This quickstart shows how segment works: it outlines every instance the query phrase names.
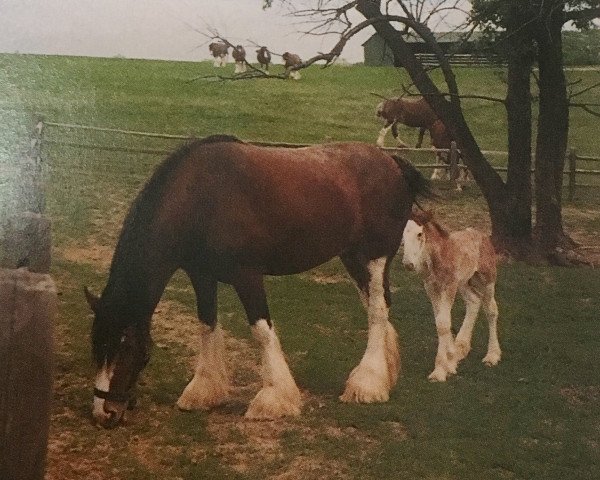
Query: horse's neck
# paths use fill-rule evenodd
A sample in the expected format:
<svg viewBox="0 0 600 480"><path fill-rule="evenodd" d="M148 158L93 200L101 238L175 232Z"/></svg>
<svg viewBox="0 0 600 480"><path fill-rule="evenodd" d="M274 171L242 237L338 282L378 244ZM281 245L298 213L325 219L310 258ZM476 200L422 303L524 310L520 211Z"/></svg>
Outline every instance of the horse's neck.
<svg viewBox="0 0 600 480"><path fill-rule="evenodd" d="M173 273L174 269L166 268L158 268L153 265L130 265L116 264L111 267L111 271L107 285L103 293L104 300L109 304L117 306L125 306L127 310L133 312L136 316L145 317L152 314L162 295L168 281Z"/></svg>

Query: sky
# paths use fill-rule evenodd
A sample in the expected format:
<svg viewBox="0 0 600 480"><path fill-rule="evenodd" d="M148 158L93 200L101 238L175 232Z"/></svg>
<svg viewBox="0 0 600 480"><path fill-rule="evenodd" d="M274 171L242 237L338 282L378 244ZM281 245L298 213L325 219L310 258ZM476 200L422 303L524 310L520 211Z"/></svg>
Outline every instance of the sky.
<svg viewBox="0 0 600 480"><path fill-rule="evenodd" d="M209 58L207 39L201 33L214 29L234 44L243 44L249 52L253 42L267 46L273 51L279 53L286 51L298 53L302 58L309 58L317 52L329 51L336 42L335 37L306 36L299 33L305 26L298 24L298 20L285 15L287 10L279 6L263 11L262 0L0 0L0 52L112 57L119 55L129 58L139 58L177 60L200 60ZM349 42L341 57L351 62L362 61L362 43L374 32L370 29Z"/></svg>

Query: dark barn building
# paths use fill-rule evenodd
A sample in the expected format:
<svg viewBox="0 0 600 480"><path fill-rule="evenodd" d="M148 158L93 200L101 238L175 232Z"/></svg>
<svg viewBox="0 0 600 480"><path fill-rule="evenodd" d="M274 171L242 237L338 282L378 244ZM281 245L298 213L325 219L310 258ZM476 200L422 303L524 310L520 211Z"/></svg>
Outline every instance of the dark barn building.
<svg viewBox="0 0 600 480"><path fill-rule="evenodd" d="M362 44L364 52L364 64L371 66L394 66L393 55L390 48L383 39L378 34L374 34L366 41ZM463 55L473 53L474 49L474 42L479 35L473 34L466 41L464 35L456 32L433 32L437 42L445 54L459 54ZM403 36L413 52L424 56L433 54L431 48L419 37L413 34L407 34Z"/></svg>

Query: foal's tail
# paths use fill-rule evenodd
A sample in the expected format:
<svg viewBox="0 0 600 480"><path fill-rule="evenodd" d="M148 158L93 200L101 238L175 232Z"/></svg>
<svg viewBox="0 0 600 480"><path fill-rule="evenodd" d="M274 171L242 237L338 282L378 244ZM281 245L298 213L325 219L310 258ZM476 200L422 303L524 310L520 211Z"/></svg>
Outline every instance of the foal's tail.
<svg viewBox="0 0 600 480"><path fill-rule="evenodd" d="M401 170L404 178L408 185L409 191L412 194L414 203L420 208L422 208L417 201L418 197L429 199L434 199L439 196L432 190L431 182L427 179L407 160L397 155L391 155Z"/></svg>

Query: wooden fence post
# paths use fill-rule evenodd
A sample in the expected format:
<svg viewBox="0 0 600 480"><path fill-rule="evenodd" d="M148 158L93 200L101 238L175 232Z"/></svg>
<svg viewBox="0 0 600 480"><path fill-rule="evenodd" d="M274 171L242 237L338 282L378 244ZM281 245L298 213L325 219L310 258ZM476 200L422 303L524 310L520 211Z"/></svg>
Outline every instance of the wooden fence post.
<svg viewBox="0 0 600 480"><path fill-rule="evenodd" d="M42 117L36 117L28 153L19 160L17 178L15 179L17 196L16 203L16 210L11 213L0 228L2 236L0 243L0 267L9 268L17 268L26 266L32 271L40 273L48 273L50 269L51 253L51 238L50 221L42 215L45 209L45 197L43 185L42 158L41 148L42 144L44 124Z"/></svg>
<svg viewBox="0 0 600 480"><path fill-rule="evenodd" d="M450 145L449 157L450 171L450 180L456 183L457 190L462 192L462 186L459 181L460 175L460 169L458 163L459 159L459 155L457 145L455 141L452 141Z"/></svg>
<svg viewBox="0 0 600 480"><path fill-rule="evenodd" d="M42 118L37 118L29 150L25 156L19 159L14 187L17 197L9 217L0 230L0 267L5 266L14 269L10 270L0 268L0 480L42 480L44 476L50 418L52 383L52 324L57 302L56 288L51 277L44 273L49 271L51 246L50 221L42 216L45 206L43 186L41 144L44 124ZM29 272L21 265L45 274Z"/></svg>
<svg viewBox="0 0 600 480"><path fill-rule="evenodd" d="M575 149L570 149L568 156L569 168L569 193L568 197L569 201L573 201L575 193L576 185L576 171L577 155Z"/></svg>
<svg viewBox="0 0 600 480"><path fill-rule="evenodd" d="M10 270L0 268L0 478L4 480L42 480L44 476L51 403L52 379L52 324L56 309L56 289L54 283L49 275L29 272L25 269Z"/></svg>

